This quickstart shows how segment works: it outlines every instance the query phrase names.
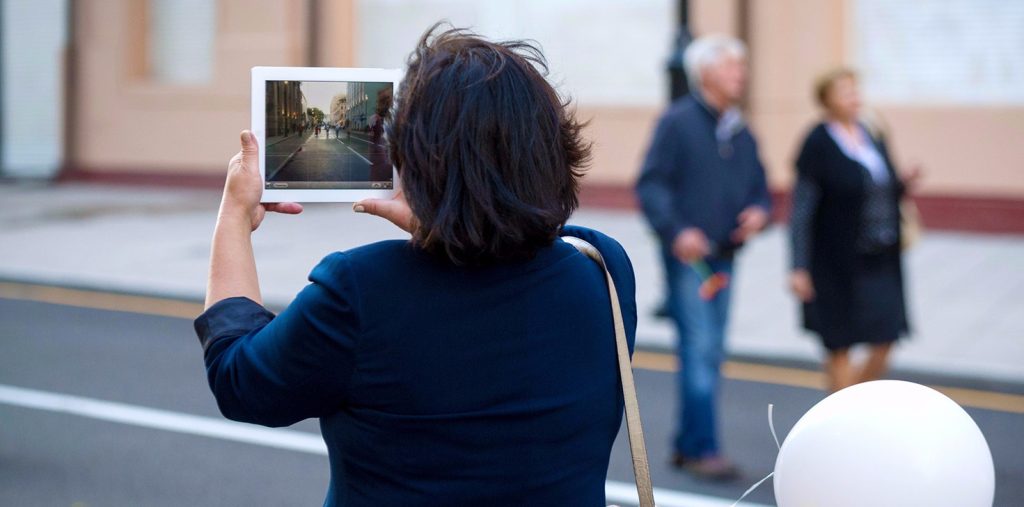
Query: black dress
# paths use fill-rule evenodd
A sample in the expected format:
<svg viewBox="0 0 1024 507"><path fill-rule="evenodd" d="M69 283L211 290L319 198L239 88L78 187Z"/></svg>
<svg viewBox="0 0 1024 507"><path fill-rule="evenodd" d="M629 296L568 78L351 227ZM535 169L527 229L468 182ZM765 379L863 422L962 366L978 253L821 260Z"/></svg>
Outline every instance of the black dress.
<svg viewBox="0 0 1024 507"><path fill-rule="evenodd" d="M847 156L822 123L810 131L802 147L797 162L798 179L793 194L793 209L790 225L794 268L809 269L816 293L815 299L803 305L803 323L805 328L819 334L825 347L830 350L841 350L857 343L885 343L894 341L908 332L900 246L899 203L905 189L894 171L883 141L879 139L872 140L885 162L888 177L878 183L864 165Z"/></svg>

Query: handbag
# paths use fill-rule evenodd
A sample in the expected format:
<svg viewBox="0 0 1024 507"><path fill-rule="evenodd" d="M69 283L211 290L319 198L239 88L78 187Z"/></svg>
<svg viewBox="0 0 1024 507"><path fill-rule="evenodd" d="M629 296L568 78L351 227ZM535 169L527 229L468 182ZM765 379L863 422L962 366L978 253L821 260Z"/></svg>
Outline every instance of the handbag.
<svg viewBox="0 0 1024 507"><path fill-rule="evenodd" d="M906 251L918 243L922 235L922 226L919 209L913 200L909 198L904 198L900 204L901 250Z"/></svg>
<svg viewBox="0 0 1024 507"><path fill-rule="evenodd" d="M587 241L573 236L563 236L562 240L571 245L598 264L605 273L610 298L616 344L618 363L625 408L625 413L633 467L640 507L655 507L648 460L641 422L638 402L621 310L614 282L599 250Z"/></svg>

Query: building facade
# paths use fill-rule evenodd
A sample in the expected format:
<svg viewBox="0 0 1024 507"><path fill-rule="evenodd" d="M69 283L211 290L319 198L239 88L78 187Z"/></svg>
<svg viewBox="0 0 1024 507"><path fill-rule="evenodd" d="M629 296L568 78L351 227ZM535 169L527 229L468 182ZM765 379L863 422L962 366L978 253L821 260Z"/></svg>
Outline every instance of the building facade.
<svg viewBox="0 0 1024 507"><path fill-rule="evenodd" d="M591 121L586 134L594 141L594 162L585 181L584 202L632 205L631 189L656 120L666 105L668 88L666 68L678 2L670 0L579 0L504 2L385 0L109 0L101 2L69 2L68 72L65 77L67 137L63 142L63 178L219 185L226 159L236 150L237 131L249 126L249 68L257 65L398 67L426 26L443 17L492 37L535 37L549 56L553 82L574 99L579 115ZM868 102L889 124L898 162L918 162L927 170L919 201L927 223L985 230L1024 230L1024 91L1023 56L1013 37L1024 21L1024 0L921 2L902 0L689 0L690 30L696 35L718 32L741 36L750 46L751 78L745 113L759 140L772 187L782 195L793 182L793 156L804 133L819 116L811 95L812 78L824 69L843 63L861 69ZM349 90L343 110L350 121L363 126L378 96ZM283 91L282 104L294 105L294 96ZM139 118L146 118L147 129L137 129Z"/></svg>
<svg viewBox="0 0 1024 507"><path fill-rule="evenodd" d="M267 99L265 116L266 120L266 134L269 138L289 135L298 131L306 122L306 112L305 101L300 88L300 83L295 81L276 81L266 83L266 95Z"/></svg>

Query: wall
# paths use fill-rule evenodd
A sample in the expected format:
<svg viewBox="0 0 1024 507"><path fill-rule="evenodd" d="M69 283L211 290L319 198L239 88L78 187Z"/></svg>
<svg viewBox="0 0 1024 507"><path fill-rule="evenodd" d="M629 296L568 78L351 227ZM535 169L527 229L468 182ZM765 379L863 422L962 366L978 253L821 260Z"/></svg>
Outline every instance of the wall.
<svg viewBox="0 0 1024 507"><path fill-rule="evenodd" d="M856 48L851 46L851 0L776 0L770 3L751 1L750 41L751 49L750 121L761 143L762 155L769 170L771 181L776 188L788 188L793 176L792 161L806 130L821 117L812 97L811 84L818 72L840 64L856 66ZM920 190L924 195L983 196L1024 198L1024 142L1024 107L1014 104L995 105L961 104L912 104L875 101L866 93L867 105L878 112L891 128L891 142L898 165L920 163L926 172Z"/></svg>
<svg viewBox="0 0 1024 507"><path fill-rule="evenodd" d="M609 1L566 0L548 9L540 0L506 5L497 10L466 0L218 0L215 73L210 84L189 88L158 83L147 77L145 60L146 0L111 0L75 3L74 38L77 76L72 88L74 134L68 147L72 166L80 173L219 175L228 156L236 149L234 132L248 126L248 68L255 65L399 66L419 34L430 22L446 16L495 37L521 36L538 38L551 60L554 81L575 98L580 116L591 120L587 133L594 142L594 163L585 182L591 187L605 187L627 192L634 181L656 120L667 102L665 59L668 55L675 14L670 0L648 0L627 4ZM718 32L739 34L745 5L752 57L748 118L758 137L773 187L785 190L792 179L791 161L801 137L818 116L809 91L814 76L824 68L853 61L850 32L850 0L691 0L691 26L696 35ZM920 161L928 172L922 191L933 195L990 196L1024 200L1024 110L1018 106L917 104L871 103L890 123L899 161ZM566 30L565 25L587 9L606 10L576 21L578 29ZM316 26L311 25L310 6L315 10Z"/></svg>
<svg viewBox="0 0 1024 507"><path fill-rule="evenodd" d="M659 100L645 105L628 106L592 105L582 102L579 110L580 116L591 121L586 133L594 143L594 162L585 179L588 185L606 187L630 187L637 175L657 120L668 102L667 72L665 62L670 46L668 40L656 47L660 55L658 71ZM737 0L690 0L690 23L693 34L722 33L736 35L740 26L736 18L739 12ZM670 12L665 15L674 22L677 13ZM620 197L612 202L629 202Z"/></svg>
<svg viewBox="0 0 1024 507"><path fill-rule="evenodd" d="M77 2L75 10L76 80L71 88L77 126L70 148L73 166L77 171L131 172L219 173L233 151L237 149L234 133L249 126L249 67L256 65L296 65L304 63L306 2L299 0L219 0L217 8L217 33L215 39L214 74L210 83L197 86L173 86L154 81L147 75L145 53L146 2L142 0L106 0L102 2Z"/></svg>
<svg viewBox="0 0 1024 507"><path fill-rule="evenodd" d="M843 7L842 2L813 0L777 0L770 3L750 1L750 85L748 93L748 119L758 139L762 157L772 186L776 188L788 187L792 179L792 163L801 138L818 115L812 97L811 84L818 73L841 62L844 50Z"/></svg>
<svg viewBox="0 0 1024 507"><path fill-rule="evenodd" d="M64 148L66 128L64 92L68 17L68 0L44 0L40 1L0 1L0 80L0 111L4 111L0 123L0 176L39 179L53 178L63 165L65 156Z"/></svg>

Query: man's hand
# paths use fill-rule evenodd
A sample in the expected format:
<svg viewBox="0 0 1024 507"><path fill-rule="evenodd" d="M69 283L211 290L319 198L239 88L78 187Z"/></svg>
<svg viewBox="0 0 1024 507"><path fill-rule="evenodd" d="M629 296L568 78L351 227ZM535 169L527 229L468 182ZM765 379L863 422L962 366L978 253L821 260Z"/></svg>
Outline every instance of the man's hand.
<svg viewBox="0 0 1024 507"><path fill-rule="evenodd" d="M691 262L699 260L710 254L710 245L703 231L696 227L693 227L682 230L675 238L672 245L672 252L675 257L683 262Z"/></svg>
<svg viewBox="0 0 1024 507"><path fill-rule="evenodd" d="M249 130L243 130L240 135L241 149L229 162L228 171L218 219L225 221L242 223L252 231L257 230L267 211L289 214L297 214L302 212L302 206L297 203L274 203L260 204L263 184L258 165L258 146L254 135Z"/></svg>
<svg viewBox="0 0 1024 507"><path fill-rule="evenodd" d="M809 272L805 269L794 269L790 276L790 288L794 295L802 302L807 303L813 301L816 295L812 279Z"/></svg>
<svg viewBox="0 0 1024 507"><path fill-rule="evenodd" d="M749 206L738 215L737 220L739 227L733 231L731 238L735 243L740 244L744 243L759 232L764 229L768 222L769 217L767 212L760 206Z"/></svg>

